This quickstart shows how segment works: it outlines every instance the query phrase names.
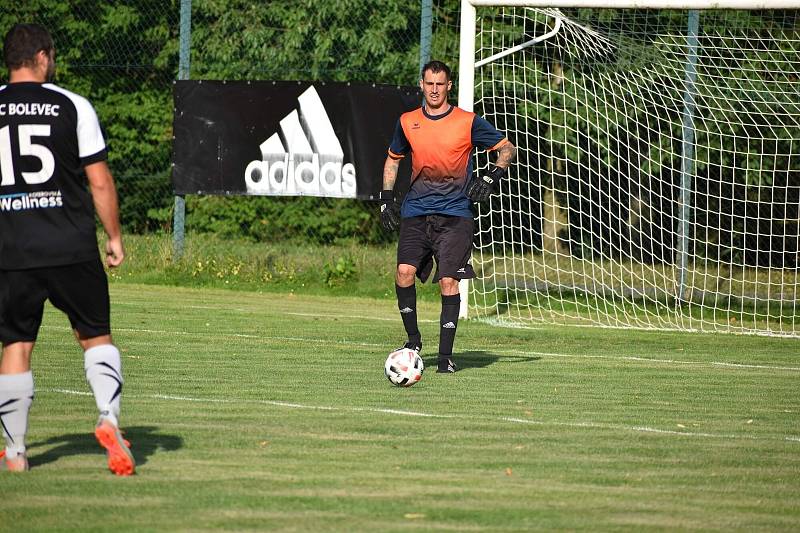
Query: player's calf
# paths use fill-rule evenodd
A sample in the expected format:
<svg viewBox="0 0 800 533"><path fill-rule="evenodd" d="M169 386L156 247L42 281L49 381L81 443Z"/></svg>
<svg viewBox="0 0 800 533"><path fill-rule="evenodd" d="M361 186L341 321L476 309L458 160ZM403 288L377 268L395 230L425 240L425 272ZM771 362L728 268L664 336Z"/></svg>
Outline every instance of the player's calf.
<svg viewBox="0 0 800 533"><path fill-rule="evenodd" d="M456 367L451 358L455 338L458 325L458 316L460 305L460 294L453 295L441 295L442 305L440 317L440 330L438 364L437 373L455 373Z"/></svg>
<svg viewBox="0 0 800 533"><path fill-rule="evenodd" d="M0 375L0 429L5 439L5 444L0 465L4 470L15 471L28 471L25 441L28 424L28 415L34 396L34 383L31 371L21 373Z"/></svg>

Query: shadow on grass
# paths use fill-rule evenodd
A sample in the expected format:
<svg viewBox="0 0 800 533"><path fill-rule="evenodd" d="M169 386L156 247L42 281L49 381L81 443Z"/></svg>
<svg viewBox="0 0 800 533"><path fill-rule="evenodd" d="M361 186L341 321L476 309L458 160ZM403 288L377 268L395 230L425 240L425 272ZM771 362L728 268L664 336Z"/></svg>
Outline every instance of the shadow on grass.
<svg viewBox="0 0 800 533"><path fill-rule="evenodd" d="M92 432L62 435L27 445L29 452L39 447L56 445L42 454L29 455L29 463L32 468L57 461L62 457L74 455L100 454L105 455L105 450L100 447ZM123 437L131 442L131 448L137 467L146 464L149 457L157 451L172 451L180 449L183 445L183 440L181 436L160 434L156 426L133 426L123 428Z"/></svg>
<svg viewBox="0 0 800 533"><path fill-rule="evenodd" d="M505 363L531 363L542 359L538 356L534 356L496 355L489 352L481 351L466 351L453 354L452 359L457 366L459 371L475 368L484 368L498 362ZM437 356L424 358L425 369L431 368L435 369L437 365Z"/></svg>

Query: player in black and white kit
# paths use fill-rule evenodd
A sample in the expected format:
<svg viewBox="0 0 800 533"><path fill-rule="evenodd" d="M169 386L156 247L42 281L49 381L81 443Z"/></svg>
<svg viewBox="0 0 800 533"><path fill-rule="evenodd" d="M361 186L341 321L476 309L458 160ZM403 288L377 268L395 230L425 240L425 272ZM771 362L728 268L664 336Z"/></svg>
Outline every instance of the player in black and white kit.
<svg viewBox="0 0 800 533"><path fill-rule="evenodd" d="M48 30L33 24L16 24L5 36L3 54L9 73L9 83L0 87L0 339L3 348L0 363L0 420L6 444L0 466L12 471L28 470L25 441L29 411L34 395L31 356L43 315L45 299L66 314L84 354L85 373L100 413L94 436L107 451L109 468L117 475L131 475L135 469L134 458L120 432L118 420L122 387L121 360L110 334L110 304L107 279L98 251L94 218L95 210L107 235L106 251L108 267L120 266L124 258L115 184L106 162L106 146L95 111L86 99L51 83L55 70L55 48Z"/></svg>

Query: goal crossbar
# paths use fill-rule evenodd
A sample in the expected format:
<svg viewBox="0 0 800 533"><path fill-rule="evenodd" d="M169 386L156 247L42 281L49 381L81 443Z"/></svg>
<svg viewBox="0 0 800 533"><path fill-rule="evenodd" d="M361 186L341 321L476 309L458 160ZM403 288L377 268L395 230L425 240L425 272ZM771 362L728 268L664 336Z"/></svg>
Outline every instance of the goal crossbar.
<svg viewBox="0 0 800 533"><path fill-rule="evenodd" d="M624 9L663 9L686 10L718 10L722 9L755 10L796 9L800 6L797 0L765 0L761 1L745 0L718 0L714 1L692 0L644 0L640 1L630 0L462 0L461 6L462 10L466 8L485 7L529 7L552 8L601 8Z"/></svg>

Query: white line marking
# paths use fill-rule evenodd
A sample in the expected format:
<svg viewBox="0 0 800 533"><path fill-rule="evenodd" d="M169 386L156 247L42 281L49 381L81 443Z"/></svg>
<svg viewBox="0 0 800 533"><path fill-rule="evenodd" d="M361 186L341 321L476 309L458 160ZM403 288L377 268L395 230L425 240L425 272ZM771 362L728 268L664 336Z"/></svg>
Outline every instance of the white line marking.
<svg viewBox="0 0 800 533"><path fill-rule="evenodd" d="M208 399L156 394L145 396L146 397L160 399L181 401L198 402L223 403L226 404L241 403L271 405L283 407L322 410L328 410L333 411L338 409L334 407L316 406L306 406L306 405L280 401L258 400L241 400L219 399L208 398ZM126 397L131 396L126 394Z"/></svg>
<svg viewBox="0 0 800 533"><path fill-rule="evenodd" d="M770 369L781 370L800 371L800 367L789 367L777 366L763 365L741 364L737 363L715 362L709 363L716 366L722 366L740 368Z"/></svg>
<svg viewBox="0 0 800 533"><path fill-rule="evenodd" d="M763 365L733 363L714 361L690 361L671 359L661 359L652 357L575 354L565 354L507 349L495 349L495 353L564 358L616 360L665 364L707 366L716 366L743 369L778 370L800 372L800 367ZM326 338L295 337L245 334L237 333L226 333L215 331L171 331L135 328L114 328L114 331L166 335L212 335L218 338L222 337L251 339L268 341L275 340L293 342L328 344L337 344L349 346L376 347L386 347L380 343L373 343L357 342L345 339L341 340ZM70 328L57 326L42 326L43 329L54 329L70 331Z"/></svg>
<svg viewBox="0 0 800 533"><path fill-rule="evenodd" d="M520 355L527 355L566 358L618 360L642 362L671 364L682 365L702 365L719 366L735 368L745 368L775 370L800 371L800 367L793 367L731 363L712 361L686 361L671 359L662 359L650 357L630 356L620 356L577 354L563 354L544 352L536 352L516 350L496 350L500 353L512 353Z"/></svg>
<svg viewBox="0 0 800 533"><path fill-rule="evenodd" d="M759 440L759 437L747 435L718 434L659 429L645 426L636 426L614 425L591 423L544 422L524 419L503 417L502 420L519 423L539 425L550 425L574 427L584 427L600 429L618 429L638 432L695 437L718 438L729 439L740 439Z"/></svg>
<svg viewBox="0 0 800 533"><path fill-rule="evenodd" d="M195 336L202 335L211 335L215 337L226 337L251 339L260 340L276 340L298 342L328 344L339 344L351 346L381 347L386 345L378 343L367 343L344 340L297 337L274 336L231 333L225 333L214 331L169 331L138 328L114 328L114 331L120 332L139 333L166 335L191 335ZM42 329L49 329L70 330L70 328L54 326L42 326Z"/></svg>
<svg viewBox="0 0 800 533"><path fill-rule="evenodd" d="M364 320L396 322L399 318L395 317L385 317L358 315L330 314L299 312L287 312L281 313L287 315L318 318L331 319L337 319L342 318ZM187 305L183 308L190 309L204 310L225 311L248 312L256 312L252 309L234 308L217 306L201 305ZM435 323L439 320L427 319L417 319L422 323ZM137 302L135 305L139 305Z"/></svg>
<svg viewBox="0 0 800 533"><path fill-rule="evenodd" d="M341 318L358 319L365 320L384 321L395 322L399 320L397 317L380 317L372 316L350 315L327 315L316 313L288 312L283 314L289 315L309 317L334 319ZM438 323L438 320L424 319L418 319L418 322L423 323Z"/></svg>
<svg viewBox="0 0 800 533"><path fill-rule="evenodd" d="M82 391L76 391L64 389L41 389L43 390L36 389L35 392L53 392L65 394L69 395L88 396L93 396L93 394L88 392Z"/></svg>
<svg viewBox="0 0 800 533"><path fill-rule="evenodd" d="M643 432L691 436L697 436L715 438L724 438L733 439L740 438L756 440L758 439L758 437L746 435L722 434L715 434L699 432L695 433L685 431L667 430L643 426L641 427L633 427L634 430Z"/></svg>
<svg viewBox="0 0 800 533"><path fill-rule="evenodd" d="M249 404L266 405L296 409L302 409L326 411L379 413L403 416L456 419L468 420L477 422L496 421L542 426L555 426L577 428L606 429L686 437L723 439L734 440L738 439L757 440L777 440L773 437L761 437L749 435L723 434L670 430L641 426L618 425L589 422L564 422L535 420L501 416L445 415L385 408L359 407L343 407L321 406L271 400L247 400L203 398L157 394L147 394L143 395L125 394L126 399L150 399L204 403L233 404ZM56 393L83 396L92 396L88 392L63 389L40 389L36 393ZM789 436L778 439L795 442L800 442L800 437Z"/></svg>
<svg viewBox="0 0 800 533"><path fill-rule="evenodd" d="M350 408L346 410L356 412L361 411L372 412L410 416L434 418L455 418L455 415L442 415L401 410L394 409L378 408Z"/></svg>

